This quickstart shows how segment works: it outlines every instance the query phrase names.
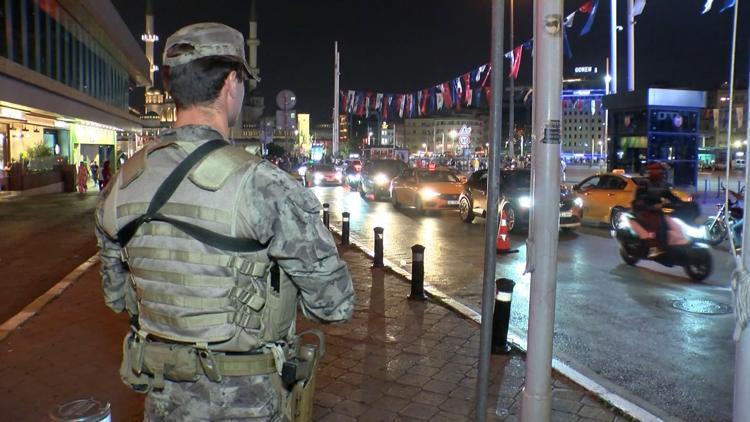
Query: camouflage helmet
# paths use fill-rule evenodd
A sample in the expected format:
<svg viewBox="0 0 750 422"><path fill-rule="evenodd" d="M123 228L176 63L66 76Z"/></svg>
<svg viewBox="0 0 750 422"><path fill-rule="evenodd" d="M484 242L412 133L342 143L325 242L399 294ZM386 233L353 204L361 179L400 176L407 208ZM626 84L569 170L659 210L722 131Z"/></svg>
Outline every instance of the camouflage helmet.
<svg viewBox="0 0 750 422"><path fill-rule="evenodd" d="M163 61L163 66L178 66L204 57L219 56L235 59L242 64L249 77L259 82L259 77L250 71L245 56L243 35L235 29L223 24L211 22L205 22L185 26L173 34L167 39L164 50Z"/></svg>

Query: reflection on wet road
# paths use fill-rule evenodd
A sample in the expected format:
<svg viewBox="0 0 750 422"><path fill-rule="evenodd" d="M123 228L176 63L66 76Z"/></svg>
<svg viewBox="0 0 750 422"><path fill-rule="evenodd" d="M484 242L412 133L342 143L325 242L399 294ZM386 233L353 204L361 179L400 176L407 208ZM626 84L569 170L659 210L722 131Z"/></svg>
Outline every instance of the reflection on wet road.
<svg viewBox="0 0 750 422"><path fill-rule="evenodd" d="M685 299L703 299L731 305L730 276L734 263L726 251L714 251L714 273L702 284L691 283L681 268L667 268L651 262L641 262L635 267L625 265L618 254L617 244L605 229L584 227L572 232L561 232L559 240L556 318L554 346L556 356L584 373L593 372L643 400L685 420L731 420L734 347L731 337L734 321L733 314L708 315L685 312L672 306L673 302ZM409 271L411 263L410 246L418 243L425 246L425 280L470 308L479 312L482 286L483 262L484 220L477 218L473 224L464 224L454 211L424 216L412 210L395 211L389 202L368 202L346 188L314 188L322 203L329 202L331 209L331 224L340 227L341 213L347 210L351 215L351 237L373 247L373 227L384 227L384 249L386 257ZM526 259L525 236L515 235L510 240L519 253L499 257L495 275L516 281L511 326L516 332L525 333L528 321L529 274L523 275Z"/></svg>

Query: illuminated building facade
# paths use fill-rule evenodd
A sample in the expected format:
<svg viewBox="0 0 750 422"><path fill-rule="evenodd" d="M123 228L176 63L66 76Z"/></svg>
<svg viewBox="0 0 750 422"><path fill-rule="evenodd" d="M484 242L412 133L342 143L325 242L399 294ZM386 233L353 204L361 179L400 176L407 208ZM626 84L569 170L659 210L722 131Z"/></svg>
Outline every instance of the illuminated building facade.
<svg viewBox="0 0 750 422"><path fill-rule="evenodd" d="M114 162L121 152L117 148L118 134L140 134L140 120L129 112L128 96L131 85L148 85L148 63L138 44L109 0L0 0L0 169L28 172L50 169L56 164L110 160ZM6 182L4 188L15 188Z"/></svg>

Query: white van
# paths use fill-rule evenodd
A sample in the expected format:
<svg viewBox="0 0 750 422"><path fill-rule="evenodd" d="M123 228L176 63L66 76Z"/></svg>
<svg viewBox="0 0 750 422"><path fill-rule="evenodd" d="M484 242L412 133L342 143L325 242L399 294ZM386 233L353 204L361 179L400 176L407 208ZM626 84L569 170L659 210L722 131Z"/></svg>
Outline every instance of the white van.
<svg viewBox="0 0 750 422"><path fill-rule="evenodd" d="M737 158L732 161L732 167L739 170L741 169L745 169L745 159L743 158Z"/></svg>

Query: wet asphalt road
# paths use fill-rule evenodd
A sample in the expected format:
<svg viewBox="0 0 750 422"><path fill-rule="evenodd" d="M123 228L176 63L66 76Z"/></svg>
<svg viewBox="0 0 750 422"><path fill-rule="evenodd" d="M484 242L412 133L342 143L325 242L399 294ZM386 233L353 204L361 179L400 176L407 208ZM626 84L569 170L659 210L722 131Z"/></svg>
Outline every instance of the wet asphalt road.
<svg viewBox="0 0 750 422"><path fill-rule="evenodd" d="M10 318L46 291L97 251L94 233L94 210L98 191L90 191L85 194L70 193L47 195L35 197L17 197L0 199L0 290L0 324Z"/></svg>
<svg viewBox="0 0 750 422"><path fill-rule="evenodd" d="M731 421L734 350L732 335L734 320L733 314L708 315L683 311L672 306L674 302L684 300L707 300L731 306L730 276L735 264L726 249L713 250L714 273L701 284L691 282L680 268L667 268L651 262L641 262L635 267L625 265L618 254L617 243L604 228L584 227L570 233L561 233L558 251L557 303L554 345L555 355L576 369L595 378L635 401L688 421ZM479 312L482 287L484 220L477 218L473 224L463 224L455 211L423 216L411 210L395 211L389 202L367 202L345 188L314 188L320 200L331 204L331 223L340 227L341 211L351 212L351 236L372 248L374 227L383 226L385 257L408 271L411 267L411 245L418 243L425 245L425 281ZM526 260L524 235L514 235L510 240L519 253L498 257L496 277L507 277L517 282L513 299L511 329L525 337L528 321L529 275L523 275Z"/></svg>

